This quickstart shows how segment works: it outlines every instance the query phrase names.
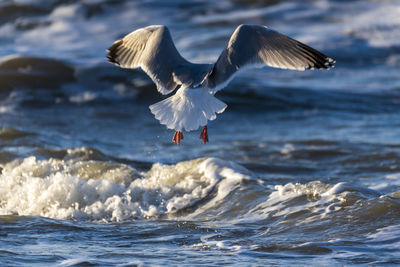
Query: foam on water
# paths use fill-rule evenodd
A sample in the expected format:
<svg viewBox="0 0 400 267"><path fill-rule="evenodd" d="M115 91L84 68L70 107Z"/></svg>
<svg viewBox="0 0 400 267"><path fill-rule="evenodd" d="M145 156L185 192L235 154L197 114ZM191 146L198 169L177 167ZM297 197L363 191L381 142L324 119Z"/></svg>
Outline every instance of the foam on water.
<svg viewBox="0 0 400 267"><path fill-rule="evenodd" d="M325 218L329 218L330 214L336 212L343 210L346 206L350 206L356 201L361 201L365 199L371 199L378 198L382 195L378 192L368 188L358 186L354 186L343 182L335 184L325 184L319 181L313 181L305 184L297 183L290 183L283 185L276 185L271 193L264 198L264 200L247 212L241 219L245 221L252 220L258 220L280 218L280 223L293 223L297 224L308 223Z"/></svg>
<svg viewBox="0 0 400 267"><path fill-rule="evenodd" d="M231 221L255 221L274 218L279 218L283 222L301 217L296 223L305 223L329 217L332 212L337 212L359 200L379 199L382 195L375 190L342 182L333 185L315 181L304 184L294 183L273 186L254 177L249 171L235 163L215 158L202 158L170 165L156 163L146 172L140 172L128 165L107 161L92 159L81 155L89 153L86 148L66 149L66 156L62 159L51 158L47 160L29 157L4 164L0 178L0 214L5 215L11 214L41 216L60 219L119 221L130 219L173 218L180 218L188 220L203 218Z"/></svg>
<svg viewBox="0 0 400 267"><path fill-rule="evenodd" d="M73 95L69 97L69 100L74 103L82 103L89 102L95 100L97 96L96 94L92 92L86 91L87 92L78 93L80 94Z"/></svg>
<svg viewBox="0 0 400 267"><path fill-rule="evenodd" d="M245 217L259 220L264 218L279 217L288 217L297 213L311 209L314 214L323 214L332 210L338 210L339 208L335 202L340 202L340 199L337 199L335 195L329 195L325 197L321 196L328 191L332 186L317 181L306 184L295 183L297 184L290 183L283 185L276 185L270 195L262 202L252 209Z"/></svg>
<svg viewBox="0 0 400 267"><path fill-rule="evenodd" d="M397 224L393 225L377 229L378 230L374 233L368 234L367 236L369 245L376 248L380 247L381 249L382 245L381 243L385 242L386 244L382 246L393 250L396 249L400 249L400 224Z"/></svg>
<svg viewBox="0 0 400 267"><path fill-rule="evenodd" d="M0 178L0 214L5 215L9 214L41 216L60 219L73 219L118 221L135 218L148 218L169 215L173 216L177 212L192 206L197 202L205 198L214 190L215 195L210 203L220 201L230 192L233 186L248 178L246 174L241 172L242 168L230 162L212 158L206 158L183 162L173 165L165 165L157 163L146 173L139 173L133 168L126 165L100 161L68 160L51 159L47 160L40 160L34 157L28 157L21 161L16 161L6 164L3 168Z"/></svg>

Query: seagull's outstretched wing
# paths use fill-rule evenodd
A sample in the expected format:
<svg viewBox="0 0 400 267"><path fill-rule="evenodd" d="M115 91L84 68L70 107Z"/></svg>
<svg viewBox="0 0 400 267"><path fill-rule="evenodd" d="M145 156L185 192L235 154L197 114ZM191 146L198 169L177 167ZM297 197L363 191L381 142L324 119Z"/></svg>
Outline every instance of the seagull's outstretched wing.
<svg viewBox="0 0 400 267"><path fill-rule="evenodd" d="M208 77L208 87L215 92L225 87L239 69L248 66L260 66L267 65L271 67L284 69L301 70L318 68L319 69L327 69L333 66L334 60L312 48L302 43L268 28L260 25L239 25L229 40L227 47L222 52Z"/></svg>
<svg viewBox="0 0 400 267"><path fill-rule="evenodd" d="M188 62L178 53L174 44L167 26L157 25L153 25L133 31L121 39L113 43L107 51L107 57L110 62L118 65L124 68L137 68L141 67L151 78L156 83L158 91L163 94L167 94L173 91L180 84L179 80L175 79L173 75L175 68Z"/></svg>

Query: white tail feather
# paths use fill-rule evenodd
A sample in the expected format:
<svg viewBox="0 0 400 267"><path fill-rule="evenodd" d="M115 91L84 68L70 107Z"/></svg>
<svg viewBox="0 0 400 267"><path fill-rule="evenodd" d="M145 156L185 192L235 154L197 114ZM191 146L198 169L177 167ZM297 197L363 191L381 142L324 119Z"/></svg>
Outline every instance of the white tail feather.
<svg viewBox="0 0 400 267"><path fill-rule="evenodd" d="M149 106L150 110L154 114L156 119L160 121L160 123L166 125L169 129L191 131L196 130L201 126L205 126L208 120L214 120L216 117L216 113L221 113L226 109L227 105L209 93L206 89L200 88L202 89L188 89L178 90L176 94L164 100Z"/></svg>

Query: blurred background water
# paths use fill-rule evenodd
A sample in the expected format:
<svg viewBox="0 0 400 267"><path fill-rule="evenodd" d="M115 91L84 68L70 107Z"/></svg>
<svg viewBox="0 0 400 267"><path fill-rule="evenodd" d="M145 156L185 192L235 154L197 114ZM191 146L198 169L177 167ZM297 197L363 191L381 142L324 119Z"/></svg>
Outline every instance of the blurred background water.
<svg viewBox="0 0 400 267"><path fill-rule="evenodd" d="M0 5L0 262L2 266L51 265L70 266L117 265L123 266L140 265L297 265L400 264L400 115L400 4L397 0L377 1L358 1L322 0L318 1L244 0L199 1L33 0L2 0ZM216 60L236 27L243 23L266 25L316 48L337 61L334 70L300 72L265 68L242 72L217 97L228 104L228 109L209 125L210 143L203 145L197 132L185 133L185 139L179 147L171 142L173 132L160 125L150 112L148 106L162 99L151 80L140 70L124 70L107 63L104 52L115 40L138 28L153 24L168 25L179 52L191 62L210 63Z"/></svg>

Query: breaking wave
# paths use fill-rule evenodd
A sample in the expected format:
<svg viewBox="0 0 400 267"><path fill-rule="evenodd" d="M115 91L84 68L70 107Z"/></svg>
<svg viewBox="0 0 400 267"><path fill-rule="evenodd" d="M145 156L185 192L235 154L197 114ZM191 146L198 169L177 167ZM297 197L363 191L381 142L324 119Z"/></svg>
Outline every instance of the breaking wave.
<svg viewBox="0 0 400 267"><path fill-rule="evenodd" d="M0 214L12 214L41 216L60 219L75 219L117 221L135 218L150 218L173 215L180 211L191 207L202 200L213 194L213 202L224 198L236 184L240 184L242 180L250 178L242 172L242 168L233 163L214 158L206 158L183 162L174 165L154 164L148 172L142 173L127 165L100 161L64 160L58 159L40 160L35 157L29 157L19 161L14 161L4 166L0 178Z"/></svg>
<svg viewBox="0 0 400 267"><path fill-rule="evenodd" d="M201 158L170 165L154 163L148 171L140 171L129 165L107 160L103 157L81 157L92 151L86 148L66 149L61 158L41 159L33 156L5 163L2 167L0 178L0 215L17 215L40 216L52 218L109 222L140 219L211 219L233 221L253 221L266 220L272 223L296 224L327 219L334 213L359 220L361 216L351 212L361 209L366 217L381 213L390 208L395 218L400 206L395 196L385 196L374 190L341 182L333 185L315 181L304 184L292 183L281 185L270 185L266 182L257 178L243 167L233 162L215 158Z"/></svg>

